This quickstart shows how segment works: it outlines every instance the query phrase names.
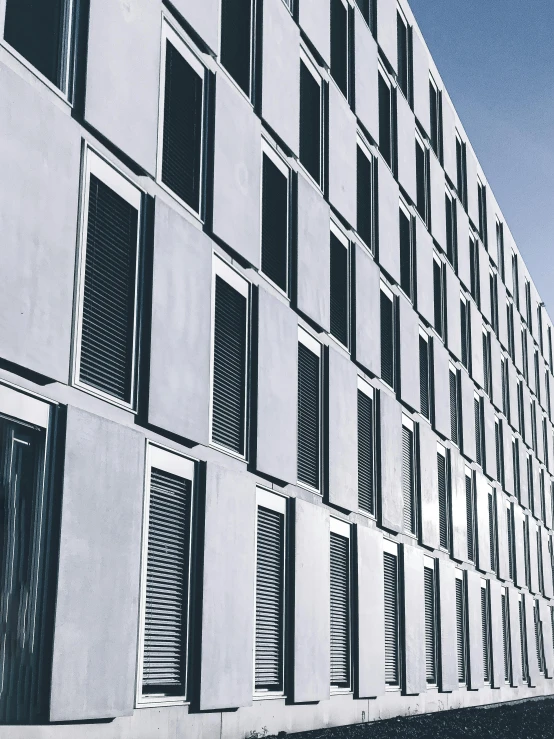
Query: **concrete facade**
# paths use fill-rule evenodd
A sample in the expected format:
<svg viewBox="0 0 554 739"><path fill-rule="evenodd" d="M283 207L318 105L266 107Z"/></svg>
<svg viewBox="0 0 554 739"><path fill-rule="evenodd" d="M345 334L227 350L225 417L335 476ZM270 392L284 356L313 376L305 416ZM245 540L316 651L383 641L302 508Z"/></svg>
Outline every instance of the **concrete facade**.
<svg viewBox="0 0 554 739"><path fill-rule="evenodd" d="M0 688L0 739L149 739L153 736L240 739L554 694L554 462L552 321L544 308L405 0L369 0L369 17L355 0L253 0L250 21L249 95L221 62L226 0L91 0L68 44L72 83L53 83L5 39L0 45L0 161L0 254L0 457L8 459L7 428L40 434L41 542L34 542L48 577L32 584L37 595L37 656L41 714L11 719L10 698ZM129 397L125 401L88 383L80 372L89 187L92 171L139 212ZM185 468L190 481L189 526L180 648L186 675L180 693L151 693L143 689L151 472L162 457L170 474ZM163 180L165 41L171 38L202 82L198 207L190 205ZM284 509L280 690L255 687L258 512L269 493ZM214 440L214 365L218 278L247 298L242 430L244 454ZM319 347L318 487L300 482L299 342ZM285 288L268 274L263 254L275 231L265 229L263 151L270 151L287 177ZM329 541L335 531L348 532L347 597L348 679L340 689L332 684L333 620L330 605L333 577ZM320 80L321 187L303 164L301 59ZM396 552L398 681L390 680L383 555ZM361 445L360 392L372 398L371 472L373 506L362 505L361 483L369 453ZM341 7L346 11L346 95L335 81L337 46L330 20ZM383 83L390 88L392 167L382 156L378 90ZM337 292L330 233L341 233L346 251L346 286ZM415 137L426 148L426 219L419 214ZM405 429L412 430L413 531L407 523ZM407 24L407 96L401 90L397 22ZM464 668L461 675L456 608L459 581L463 583ZM356 157L362 149L371 161L371 192L363 190ZM336 337L337 301L343 298L347 327L343 340ZM429 627L424 573L433 570L433 611ZM383 294L393 297L392 334L384 327ZM12 656L0 655L3 670L18 670L21 642ZM430 113L430 78L440 97L438 123ZM456 204L450 235L444 200L447 192ZM403 241L401 213L409 213L409 246ZM485 595L488 641L483 645L482 591ZM380 376L391 352L393 382ZM17 490L8 469L0 489ZM478 183L484 187L486 207L480 218ZM422 337L428 349L426 370L420 354ZM437 152L433 151L433 124L438 125ZM370 235L360 233L370 211ZM447 461L441 480L437 453ZM1 14L16 1L0 0Z"/></svg>

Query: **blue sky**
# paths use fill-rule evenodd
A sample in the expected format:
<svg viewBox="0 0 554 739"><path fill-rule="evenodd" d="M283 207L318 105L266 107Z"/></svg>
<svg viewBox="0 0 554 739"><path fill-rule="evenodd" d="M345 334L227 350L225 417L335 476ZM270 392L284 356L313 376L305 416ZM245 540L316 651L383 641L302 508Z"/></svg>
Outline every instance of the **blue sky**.
<svg viewBox="0 0 554 739"><path fill-rule="evenodd" d="M550 315L554 320L554 103L554 0L408 0L439 71L501 209Z"/></svg>

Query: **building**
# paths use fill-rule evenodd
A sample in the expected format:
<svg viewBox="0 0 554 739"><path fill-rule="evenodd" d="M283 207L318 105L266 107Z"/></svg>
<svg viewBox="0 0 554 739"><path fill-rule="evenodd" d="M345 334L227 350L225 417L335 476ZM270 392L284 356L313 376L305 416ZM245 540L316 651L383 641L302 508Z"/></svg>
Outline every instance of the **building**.
<svg viewBox="0 0 554 739"><path fill-rule="evenodd" d="M0 62L0 403L1 459L0 738L244 737L554 694L552 325L405 0L372 0L52 0L1 0Z"/></svg>

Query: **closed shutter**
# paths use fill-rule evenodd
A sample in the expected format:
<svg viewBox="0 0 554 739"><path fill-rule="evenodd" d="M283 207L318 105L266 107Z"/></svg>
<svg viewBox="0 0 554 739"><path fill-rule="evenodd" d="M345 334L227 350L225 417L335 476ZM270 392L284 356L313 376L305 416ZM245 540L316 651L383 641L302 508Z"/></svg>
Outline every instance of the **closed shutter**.
<svg viewBox="0 0 554 739"><path fill-rule="evenodd" d="M425 418L430 419L429 388L429 347L428 343L421 335L419 338L419 358L420 380L420 409L421 413Z"/></svg>
<svg viewBox="0 0 554 739"><path fill-rule="evenodd" d="M508 557L509 577L512 581L514 578L514 538L513 523L511 510L509 507L506 512L507 527L508 549Z"/></svg>
<svg viewBox="0 0 554 739"><path fill-rule="evenodd" d="M343 688L348 687L350 683L350 578L349 555L349 543L348 539L331 531L330 538L330 618L331 640L331 656L330 673L332 686Z"/></svg>
<svg viewBox="0 0 554 739"><path fill-rule="evenodd" d="M411 229L411 224L410 220L402 208L399 212L400 269L400 285L402 289L411 300L412 295L412 252Z"/></svg>
<svg viewBox="0 0 554 739"><path fill-rule="evenodd" d="M250 94L251 56L251 3L244 0L222 0L221 25L221 62L246 95Z"/></svg>
<svg viewBox="0 0 554 739"><path fill-rule="evenodd" d="M472 490L472 478L466 474L465 478L466 498L467 531L467 541L468 559L471 563L475 561L474 521L473 497Z"/></svg>
<svg viewBox="0 0 554 739"><path fill-rule="evenodd" d="M161 180L197 213L200 209L200 188L202 145L203 79L192 67L169 41L166 41L166 53L162 165Z"/></svg>
<svg viewBox="0 0 554 739"><path fill-rule="evenodd" d="M482 450L481 427L481 416L480 401L476 398L474 398L474 413L475 431L476 453L476 460L477 464L482 465Z"/></svg>
<svg viewBox="0 0 554 739"><path fill-rule="evenodd" d="M448 506L447 491L446 468L446 460L444 454L437 453L438 486L439 508L439 518L440 546L447 549L449 545Z"/></svg>
<svg viewBox="0 0 554 739"><path fill-rule="evenodd" d="M300 67L300 162L319 185L321 176L320 167L321 145L321 90L320 86L305 64L301 60Z"/></svg>
<svg viewBox="0 0 554 739"><path fill-rule="evenodd" d="M283 688L283 609L284 577L284 514L258 505L257 517L256 605L255 660L255 690L279 691Z"/></svg>
<svg viewBox="0 0 554 739"><path fill-rule="evenodd" d="M433 276L434 298L434 327L439 335L443 337L443 312L442 289L442 271L441 266L435 259L433 262Z"/></svg>
<svg viewBox="0 0 554 739"><path fill-rule="evenodd" d="M502 619L502 631L503 647L504 669L504 678L505 682L509 682L510 678L510 667L508 625L507 600L505 593L502 593L501 597Z"/></svg>
<svg viewBox="0 0 554 739"><path fill-rule="evenodd" d="M495 506L494 495L490 492L488 494L488 506L489 528L489 546L491 570L496 572L497 555L496 546L496 529Z"/></svg>
<svg viewBox="0 0 554 739"><path fill-rule="evenodd" d="M378 73L378 99L379 121L379 148L385 160L389 166L392 166L391 115L391 91L389 86L385 81L382 75Z"/></svg>
<svg viewBox="0 0 554 739"><path fill-rule="evenodd" d="M91 173L90 180L82 315L81 346L79 376L81 381L124 402L131 402L134 343L136 271L138 210Z"/></svg>
<svg viewBox="0 0 554 739"><path fill-rule="evenodd" d="M357 232L369 248L373 249L373 199L372 201L373 182L372 163L359 146L357 148Z"/></svg>
<svg viewBox="0 0 554 739"><path fill-rule="evenodd" d="M344 5L341 0L331 0L331 75L346 98L348 94L347 85L347 71L348 67L347 54L347 42L348 22L347 9Z"/></svg>
<svg viewBox="0 0 554 739"><path fill-rule="evenodd" d="M215 297L214 348L212 421L212 440L242 455L245 451L245 401L247 325L247 299L219 276L216 276Z"/></svg>
<svg viewBox="0 0 554 739"><path fill-rule="evenodd" d="M519 619L520 641L521 653L522 675L523 682L527 682L529 677L528 670L527 650L526 633L525 614L523 601L520 598L519 605Z"/></svg>
<svg viewBox="0 0 554 739"><path fill-rule="evenodd" d="M287 291L288 277L288 212L289 184L287 175L264 153L263 158L262 183L262 218L261 235L262 245L261 264L263 273L285 292Z"/></svg>
<svg viewBox="0 0 554 739"><path fill-rule="evenodd" d="M490 670L489 637L488 611L487 600L487 589L481 586L481 613L482 635L482 646L483 668L483 675L485 683L490 682Z"/></svg>
<svg viewBox="0 0 554 739"><path fill-rule="evenodd" d="M398 601L398 582L397 557L389 552L384 552L384 597L385 619L385 682L390 685L399 685L399 624Z"/></svg>
<svg viewBox="0 0 554 739"><path fill-rule="evenodd" d="M490 396L490 368L488 346L488 334L483 332L482 337L483 366L484 374L484 388L486 393Z"/></svg>
<svg viewBox="0 0 554 739"><path fill-rule="evenodd" d="M436 657L436 628L435 615L436 611L435 598L435 587L434 572L431 568L425 567L424 572L425 621L425 644L426 666L426 679L428 684L436 684L437 680Z"/></svg>
<svg viewBox="0 0 554 739"><path fill-rule="evenodd" d="M501 445L500 424L497 420L495 423L495 442L496 464L496 478L500 483L502 472Z"/></svg>
<svg viewBox="0 0 554 739"><path fill-rule="evenodd" d="M414 493L413 447L413 432L404 426L402 428L402 478L403 500L403 519L405 532L415 533L415 516Z"/></svg>
<svg viewBox="0 0 554 739"><path fill-rule="evenodd" d="M458 444L458 415L457 382L457 377L456 372L449 370L450 398L450 423L451 439L453 443Z"/></svg>
<svg viewBox="0 0 554 739"><path fill-rule="evenodd" d="M143 669L142 688L144 694L163 694L184 695L186 667L186 640L189 556L190 518L192 483L169 472L153 468L151 472L147 554Z"/></svg>
<svg viewBox="0 0 554 739"><path fill-rule="evenodd" d="M320 466L320 358L301 343L299 343L298 350L298 480L315 488L319 488Z"/></svg>
<svg viewBox="0 0 554 739"><path fill-rule="evenodd" d="M552 637L553 645L554 643L554 606L550 606L551 625Z"/></svg>
<svg viewBox="0 0 554 739"><path fill-rule="evenodd" d="M461 358L463 366L467 369L469 369L468 358L469 358L468 343L468 329L467 308L467 304L466 300L462 300L460 304L461 328Z"/></svg>
<svg viewBox="0 0 554 739"><path fill-rule="evenodd" d="M538 602L535 601L534 612L534 621L535 641L537 661L539 673L544 674L544 660L542 644L542 625L538 608Z"/></svg>
<svg viewBox="0 0 554 739"><path fill-rule="evenodd" d="M375 515L374 486L374 453L373 430L373 400L363 392L358 389L358 497L359 507L371 515Z"/></svg>
<svg viewBox="0 0 554 739"><path fill-rule="evenodd" d="M332 335L345 346L348 346L348 336L349 332L348 319L349 312L348 307L349 290L348 281L348 250L340 241L335 234L331 232L330 239L330 330Z"/></svg>
<svg viewBox="0 0 554 739"><path fill-rule="evenodd" d="M381 291L380 299L381 309L381 377L390 387L394 387L394 318L393 301Z"/></svg>
<svg viewBox="0 0 554 739"><path fill-rule="evenodd" d="M466 680L466 663L464 609L464 596L463 581L456 577L456 628L457 650L458 676L459 683L463 684Z"/></svg>

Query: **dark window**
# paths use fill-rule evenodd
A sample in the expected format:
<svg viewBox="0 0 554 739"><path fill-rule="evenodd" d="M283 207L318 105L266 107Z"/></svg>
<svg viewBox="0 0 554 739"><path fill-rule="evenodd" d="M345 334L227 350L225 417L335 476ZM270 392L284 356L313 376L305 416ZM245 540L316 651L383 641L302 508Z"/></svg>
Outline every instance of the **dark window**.
<svg viewBox="0 0 554 739"><path fill-rule="evenodd" d="M519 605L519 623L520 639L521 653L522 675L523 682L527 682L529 677L528 664L527 639L526 634L525 606L522 595L520 596Z"/></svg>
<svg viewBox="0 0 554 739"><path fill-rule="evenodd" d="M515 340L514 327L513 304L508 302L507 307L507 322L508 344L508 353L512 359L512 361L515 361Z"/></svg>
<svg viewBox="0 0 554 739"><path fill-rule="evenodd" d="M241 455L245 454L245 416L246 382L248 299L217 274L215 289L214 357L213 374L212 429L212 440Z"/></svg>
<svg viewBox="0 0 554 739"><path fill-rule="evenodd" d="M441 96L434 83L430 80L429 84L430 106L430 122L431 134L430 138L431 146L438 158L441 159L441 140L442 124L441 120L442 116L441 105Z"/></svg>
<svg viewBox="0 0 554 739"><path fill-rule="evenodd" d="M503 481L504 457L503 450L503 438L501 421L498 419L495 420L495 441L496 463L496 478L502 485Z"/></svg>
<svg viewBox="0 0 554 739"><path fill-rule="evenodd" d="M538 350L535 350L534 355L534 371L535 387L535 391L538 401L541 402L540 374L539 365L539 355Z"/></svg>
<svg viewBox="0 0 554 739"><path fill-rule="evenodd" d="M321 187L322 182L321 171L321 149L322 135L321 126L322 122L321 107L322 101L321 84L313 75L305 64L301 60L300 65L300 161L307 171Z"/></svg>
<svg viewBox="0 0 554 739"><path fill-rule="evenodd" d="M506 358L501 358L501 370L502 392L502 404L503 412L507 419L510 420L510 414L509 387L509 373L508 362Z"/></svg>
<svg viewBox="0 0 554 739"><path fill-rule="evenodd" d="M138 210L126 200L91 173L90 177L83 293L79 380L125 403L132 402L134 354L136 270L137 254Z"/></svg>
<svg viewBox="0 0 554 739"><path fill-rule="evenodd" d="M489 527L490 566L493 572L497 573L498 568L497 547L497 524L496 503L493 491L489 488L488 499Z"/></svg>
<svg viewBox="0 0 554 739"><path fill-rule="evenodd" d="M202 155L203 78L188 62L171 43L166 41L166 52L163 133L161 177L163 182L182 200L196 212L200 213Z"/></svg>
<svg viewBox="0 0 554 739"><path fill-rule="evenodd" d="M479 235L484 245L487 246L487 219L486 196L486 187L479 182L477 183L478 190L478 221L479 219L478 227Z"/></svg>
<svg viewBox="0 0 554 739"><path fill-rule="evenodd" d="M467 187L466 164L466 145L462 141L458 135L456 135L456 155L457 177L457 190L460 200L465 207L467 207Z"/></svg>
<svg viewBox="0 0 554 739"><path fill-rule="evenodd" d="M491 352L490 333L487 331L482 334L483 367L484 375L484 390L492 401L492 387L491 364Z"/></svg>
<svg viewBox="0 0 554 739"><path fill-rule="evenodd" d="M458 444L459 435L458 434L458 383L457 372L451 368L449 372L450 408L450 426L451 440L454 444Z"/></svg>
<svg viewBox="0 0 554 739"><path fill-rule="evenodd" d="M400 677L399 624L398 591L398 573L397 556L388 552L384 552L384 600L385 622L385 678L387 685L398 686Z"/></svg>
<svg viewBox="0 0 554 739"><path fill-rule="evenodd" d="M410 100L410 36L408 27L406 21L397 10L397 55L398 69L397 78L398 84L406 99Z"/></svg>
<svg viewBox="0 0 554 739"><path fill-rule="evenodd" d="M470 292L472 297L478 306L480 306L480 286L479 263L479 246L477 240L470 237Z"/></svg>
<svg viewBox="0 0 554 739"><path fill-rule="evenodd" d="M545 379L545 385L546 399L545 398L547 414L550 421L551 419L551 400L550 381L549 376L550 378L549 370L545 369L544 377Z"/></svg>
<svg viewBox="0 0 554 739"><path fill-rule="evenodd" d="M413 280L413 265L412 234L412 228L411 219L401 207L399 212L400 248L400 286L407 296L411 299L413 298L413 292L412 288Z"/></svg>
<svg viewBox="0 0 554 739"><path fill-rule="evenodd" d="M371 160L358 145L357 150L357 231L368 247L373 251L374 237L374 223L373 219L374 209L374 186L373 165Z"/></svg>
<svg viewBox="0 0 554 739"><path fill-rule="evenodd" d="M425 418L430 419L430 368L429 343L420 334L419 341L419 357L420 379L420 412Z"/></svg>
<svg viewBox="0 0 554 739"><path fill-rule="evenodd" d="M524 555L525 573L525 578L526 586L530 589L531 580L530 559L530 547L529 524L529 519L526 515L523 522ZM529 491L529 496L532 501L532 493L533 492Z"/></svg>
<svg viewBox="0 0 554 739"><path fill-rule="evenodd" d="M245 93L250 97L251 83L252 7L251 0L222 0L221 29L221 63Z"/></svg>
<svg viewBox="0 0 554 739"><path fill-rule="evenodd" d="M349 346L349 254L348 249L332 231L330 237L330 333L345 346Z"/></svg>
<svg viewBox="0 0 554 739"><path fill-rule="evenodd" d="M496 235L498 258L500 274L503 281L505 281L505 262L503 228L503 224L498 221L496 223Z"/></svg>
<svg viewBox="0 0 554 739"><path fill-rule="evenodd" d="M522 326L521 335L522 363L523 365L523 374L527 384L529 380L528 355L527 333L526 329Z"/></svg>
<svg viewBox="0 0 554 739"><path fill-rule="evenodd" d="M425 608L425 647L426 669L426 680L428 684L434 685L437 681L437 646L436 623L436 601L435 574L433 569L426 566L424 569L424 586Z"/></svg>
<svg viewBox="0 0 554 739"><path fill-rule="evenodd" d="M319 490L320 474L320 358L303 344L299 341L298 351L298 480Z"/></svg>
<svg viewBox="0 0 554 739"><path fill-rule="evenodd" d="M393 154L392 137L393 133L392 122L392 92L389 84L386 82L381 73L379 73L379 147L384 159L391 168L393 163Z"/></svg>
<svg viewBox="0 0 554 739"><path fill-rule="evenodd" d="M342 0L331 0L331 75L344 95L348 98L348 14L347 7L343 4Z"/></svg>
<svg viewBox="0 0 554 739"><path fill-rule="evenodd" d="M513 291L513 295L516 306L519 310L520 306L519 287L519 280L518 259L516 254L512 251L512 271Z"/></svg>
<svg viewBox="0 0 554 739"><path fill-rule="evenodd" d="M538 565L538 573L539 591L544 594L544 576L542 554L542 550L541 529L539 525L536 532L536 545Z"/></svg>
<svg viewBox="0 0 554 739"><path fill-rule="evenodd" d="M456 631L457 653L458 679L460 684L466 683L466 640L465 617L465 592L464 583L461 578L456 578Z"/></svg>
<svg viewBox="0 0 554 739"><path fill-rule="evenodd" d="M527 482L529 501L529 507L534 514L534 487L533 468L532 455L528 453L527 460Z"/></svg>
<svg viewBox="0 0 554 739"><path fill-rule="evenodd" d="M517 383L517 391L518 413L518 421L519 427L518 429L525 442L525 423L523 397L523 387L522 382L520 379Z"/></svg>
<svg viewBox="0 0 554 739"><path fill-rule="evenodd" d="M540 350L543 355L544 353L544 346L543 327L543 323L542 306L540 303L537 307L537 326Z"/></svg>
<svg viewBox="0 0 554 739"><path fill-rule="evenodd" d="M526 310L526 319L528 327L531 332L533 331L532 320L531 295L530 283L527 279L525 282L525 288Z"/></svg>
<svg viewBox="0 0 554 739"><path fill-rule="evenodd" d="M439 520L440 546L444 549L449 549L450 541L449 500L447 475L446 466L446 458L443 453L437 452L438 486Z"/></svg>
<svg viewBox="0 0 554 739"><path fill-rule="evenodd" d="M429 180L428 153L425 147L416 139L415 143L416 159L416 204L417 210L424 222L428 225L429 221L429 199L428 195L429 189Z"/></svg>
<svg viewBox="0 0 554 739"><path fill-rule="evenodd" d="M330 632L331 636L330 665L330 676L331 686L335 688L348 688L350 684L350 579L349 542L347 538L331 532L330 537Z"/></svg>
<svg viewBox="0 0 554 739"><path fill-rule="evenodd" d="M375 515L374 454L374 421L373 412L374 406L373 399L362 391L358 389L358 502L360 508L371 515Z"/></svg>
<svg viewBox="0 0 554 739"><path fill-rule="evenodd" d="M376 35L376 0L356 0L356 3L360 10L366 22L370 28L374 36Z"/></svg>
<svg viewBox="0 0 554 739"><path fill-rule="evenodd" d="M540 619L539 606L539 602L535 600L534 605L534 621L535 639L537 659L538 669L540 674L544 674L544 655L543 642L542 623Z"/></svg>
<svg viewBox="0 0 554 739"><path fill-rule="evenodd" d="M288 176L272 160L265 152L263 158L262 181L262 220L261 233L262 245L261 264L263 273L286 293L288 285L288 248L289 240L288 235L289 215L289 183Z"/></svg>
<svg viewBox="0 0 554 739"><path fill-rule="evenodd" d="M475 431L476 453L476 463L482 466L484 461L483 437L482 426L482 402L478 397L474 397L474 413Z"/></svg>
<svg viewBox="0 0 554 739"><path fill-rule="evenodd" d="M381 377L389 386L394 388L395 381L394 360L395 362L394 341L395 334L394 327L394 305L393 298L381 291L380 299L381 315Z"/></svg>
<svg viewBox="0 0 554 739"><path fill-rule="evenodd" d="M461 300L460 307L461 329L461 356L462 364L469 372L469 360L471 355L470 342L469 306L467 301L465 298Z"/></svg>
<svg viewBox="0 0 554 739"><path fill-rule="evenodd" d="M498 339L499 332L498 313L498 295L497 274L490 272L489 277L490 300L491 306L491 322L493 330Z"/></svg>
<svg viewBox="0 0 554 739"><path fill-rule="evenodd" d="M455 271L457 268L457 245L456 241L457 237L456 218L456 209L455 200L448 193L445 196L446 222L446 230L447 258Z"/></svg>
<svg viewBox="0 0 554 739"><path fill-rule="evenodd" d="M482 649L483 671L484 682L489 684L491 675L490 652L490 630L488 604L487 589L483 584L481 587L481 614L482 636Z"/></svg>
<svg viewBox="0 0 554 739"><path fill-rule="evenodd" d="M515 567L515 542L514 531L513 512L510 505L506 510L507 533L508 543L508 556L509 576L512 581L514 579Z"/></svg>
<svg viewBox="0 0 554 739"><path fill-rule="evenodd" d="M434 301L434 327L438 334L444 338L444 299L443 272L441 263L436 260L433 260L433 279Z"/></svg>
<svg viewBox="0 0 554 739"><path fill-rule="evenodd" d="M552 371L553 365L553 360L552 339L552 331L550 326L548 326L547 334L548 336L548 350L549 364Z"/></svg>
<svg viewBox="0 0 554 739"><path fill-rule="evenodd" d="M466 473L465 478L466 506L467 528L467 542L468 560L471 562L475 562L475 549L474 526L474 505L473 500L472 477Z"/></svg>
<svg viewBox="0 0 554 739"><path fill-rule="evenodd" d="M509 628L509 623L508 602L505 590L501 595L502 625L503 652L504 674L504 679L507 684L510 680L511 668L510 651L509 647L510 643Z"/></svg>
<svg viewBox="0 0 554 739"><path fill-rule="evenodd" d="M521 493L520 474L519 451L519 443L513 436L512 441L512 459L514 479L514 494L521 503Z"/></svg>
<svg viewBox="0 0 554 739"><path fill-rule="evenodd" d="M402 480L403 502L403 515L404 529L407 533L416 534L416 513L415 490L414 465L414 435L412 430L403 425L402 430Z"/></svg>

